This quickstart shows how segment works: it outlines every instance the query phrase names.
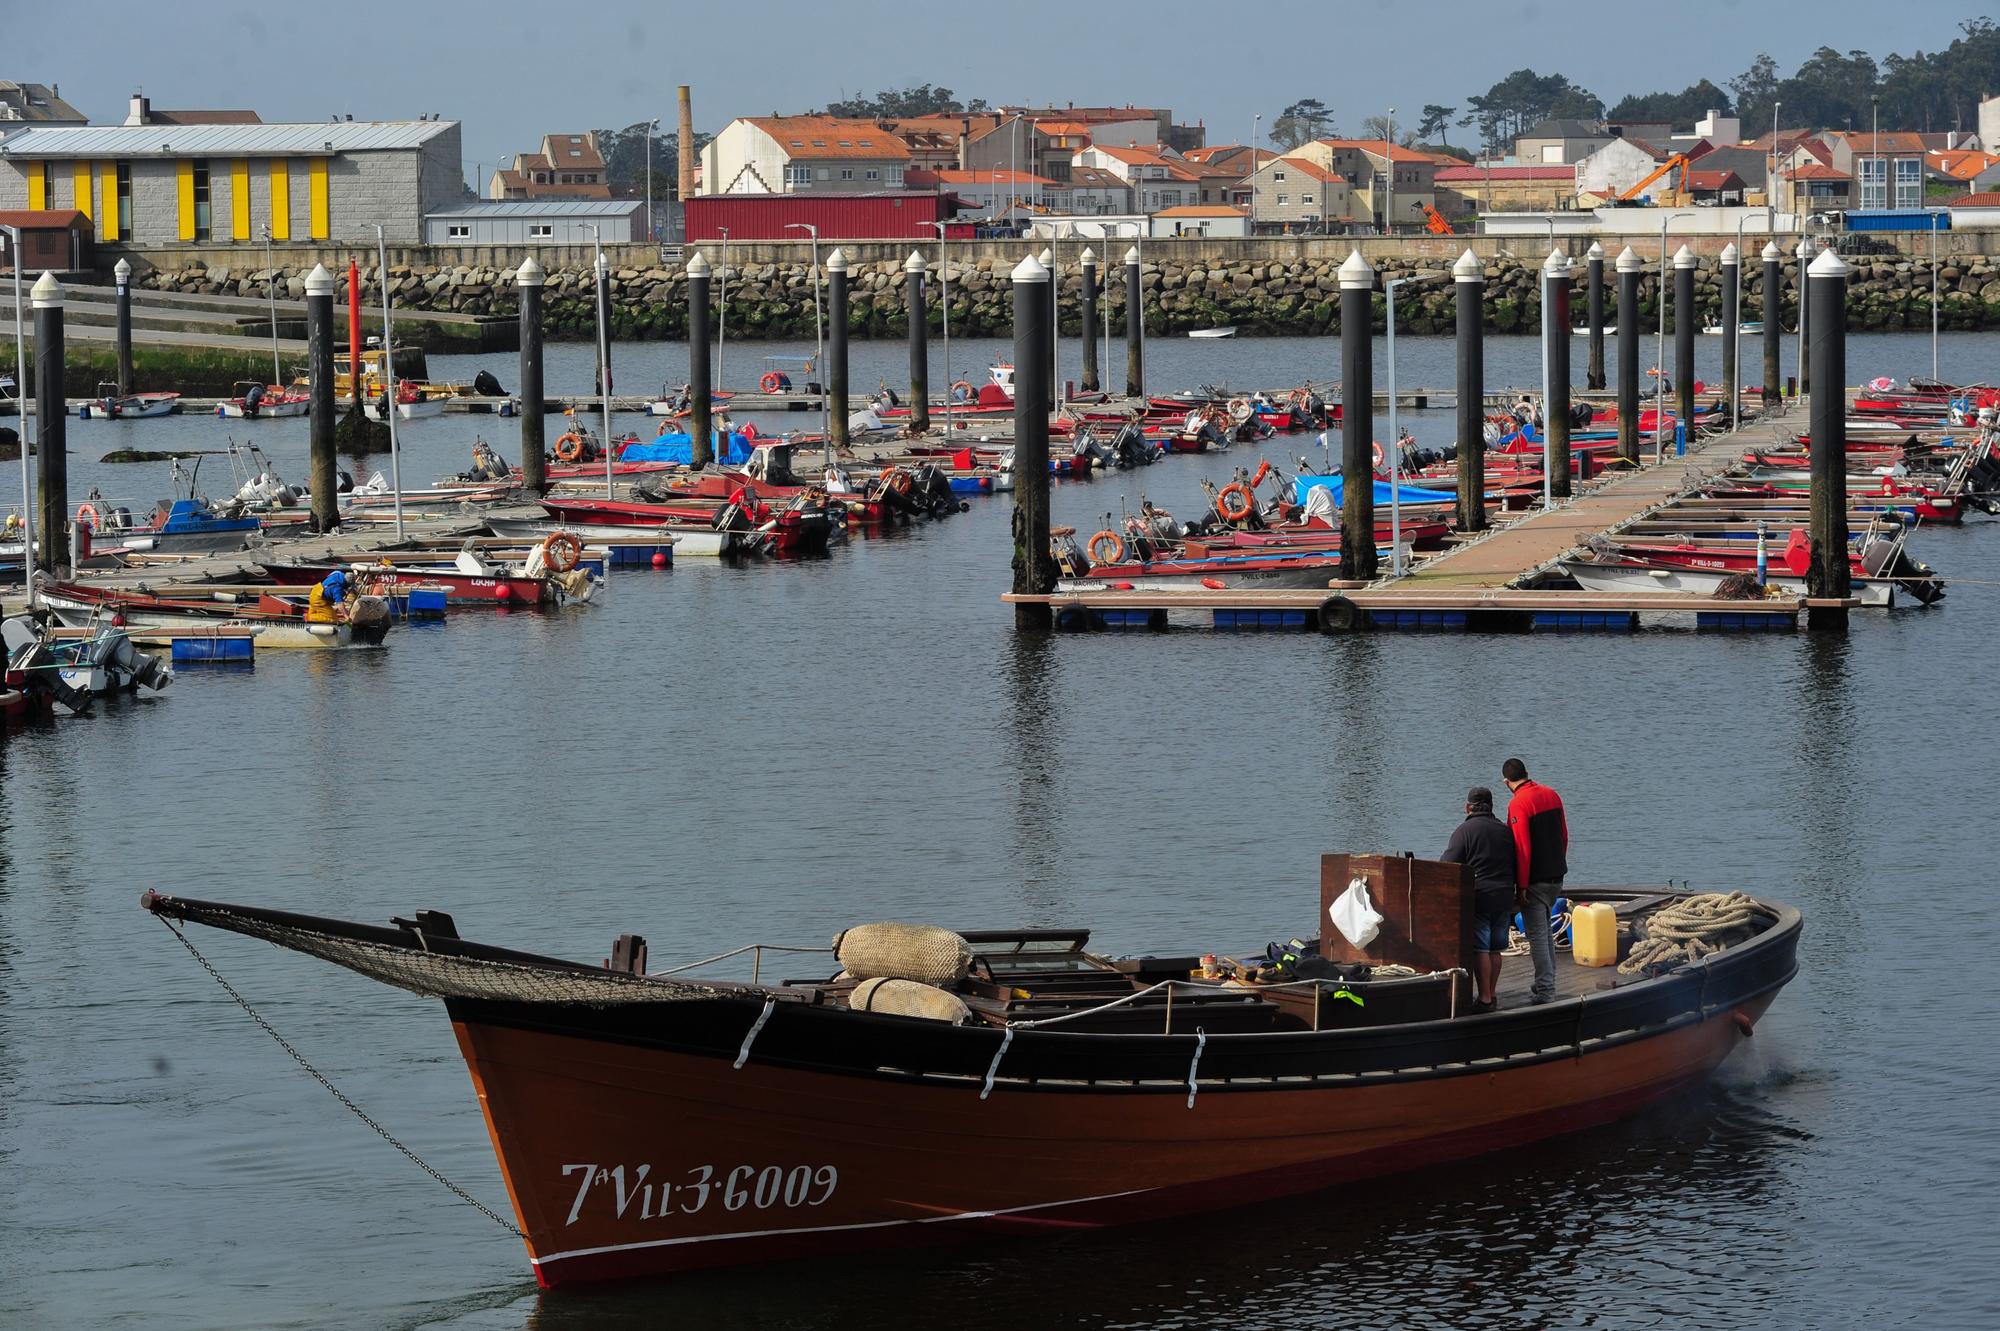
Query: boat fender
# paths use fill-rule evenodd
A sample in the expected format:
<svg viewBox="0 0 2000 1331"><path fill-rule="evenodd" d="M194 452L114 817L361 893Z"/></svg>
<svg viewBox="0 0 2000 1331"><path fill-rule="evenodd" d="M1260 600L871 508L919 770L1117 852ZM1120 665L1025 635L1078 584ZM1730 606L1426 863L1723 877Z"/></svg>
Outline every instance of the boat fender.
<svg viewBox="0 0 2000 1331"><path fill-rule="evenodd" d="M1323 601L1318 609L1319 625L1322 632L1329 635L1346 634L1354 631L1359 625L1361 612L1354 602L1344 595L1333 595Z"/></svg>
<svg viewBox="0 0 2000 1331"><path fill-rule="evenodd" d="M851 927L833 938L831 947L844 970L860 979L905 979L928 985L954 984L966 977L973 956L969 944L959 935L942 927L895 922L882 922Z"/></svg>
<svg viewBox="0 0 2000 1331"><path fill-rule="evenodd" d="M971 1016L970 1008L956 995L931 985L905 979L880 977L862 981L851 993L849 999L850 1010L945 1022L955 1025L967 1024Z"/></svg>
<svg viewBox="0 0 2000 1331"><path fill-rule="evenodd" d="M1253 490L1263 482L1272 470L1269 460L1262 460L1249 482L1249 487Z"/></svg>
<svg viewBox="0 0 2000 1331"><path fill-rule="evenodd" d="M1225 590L1227 585L1221 578L1205 577L1200 580L1202 587L1212 590Z"/></svg>

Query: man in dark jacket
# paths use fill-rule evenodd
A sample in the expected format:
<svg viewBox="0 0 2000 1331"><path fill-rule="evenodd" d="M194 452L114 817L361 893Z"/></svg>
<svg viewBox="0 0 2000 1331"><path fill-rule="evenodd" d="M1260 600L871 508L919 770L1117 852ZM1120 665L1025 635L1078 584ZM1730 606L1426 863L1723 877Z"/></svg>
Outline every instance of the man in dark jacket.
<svg viewBox="0 0 2000 1331"><path fill-rule="evenodd" d="M1508 821L1515 845L1520 902L1535 975L1529 999L1536 1004L1548 1003L1555 997L1555 966L1550 916L1566 875L1567 830L1563 804L1557 792L1530 779L1524 763L1518 758L1508 758L1503 765L1503 777L1510 791Z"/></svg>
<svg viewBox="0 0 2000 1331"><path fill-rule="evenodd" d="M1474 787L1467 795L1464 820L1454 831L1441 858L1446 862L1465 865L1472 875L1474 890L1473 934L1474 970L1477 992L1474 1013L1492 1012L1497 1006L1496 988L1504 953L1510 942L1510 926L1516 903L1517 876L1515 845L1507 827L1494 816L1492 792L1484 787Z"/></svg>

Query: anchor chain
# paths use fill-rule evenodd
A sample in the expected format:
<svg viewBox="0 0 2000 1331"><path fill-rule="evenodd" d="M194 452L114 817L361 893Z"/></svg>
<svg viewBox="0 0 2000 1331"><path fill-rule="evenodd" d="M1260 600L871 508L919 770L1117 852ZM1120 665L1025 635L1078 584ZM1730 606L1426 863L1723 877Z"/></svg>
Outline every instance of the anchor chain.
<svg viewBox="0 0 2000 1331"><path fill-rule="evenodd" d="M343 1106L399 1152L459 1199L524 1241L527 1237L519 1227L487 1206L424 1160L366 1113L300 1054L220 973L199 951L173 921L160 916L162 921L200 965L244 1012L306 1072Z"/></svg>

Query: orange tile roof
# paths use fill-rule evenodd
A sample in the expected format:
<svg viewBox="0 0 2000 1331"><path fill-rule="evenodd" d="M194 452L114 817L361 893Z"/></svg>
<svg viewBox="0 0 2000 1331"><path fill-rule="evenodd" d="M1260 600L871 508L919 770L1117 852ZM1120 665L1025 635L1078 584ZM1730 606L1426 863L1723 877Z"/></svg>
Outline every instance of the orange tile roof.
<svg viewBox="0 0 2000 1331"><path fill-rule="evenodd" d="M907 143L870 120L814 116L752 117L747 121L769 135L791 159L828 159L907 160L911 155Z"/></svg>
<svg viewBox="0 0 2000 1331"><path fill-rule="evenodd" d="M2000 192L1987 191L1979 193L1965 195L1948 201L1945 206L1949 208L2000 208Z"/></svg>
<svg viewBox="0 0 2000 1331"><path fill-rule="evenodd" d="M1388 153L1384 154L1384 142L1379 139L1341 139L1327 138L1316 141L1321 144L1337 149L1355 150L1369 153L1379 157L1387 155L1392 161L1423 163L1436 161L1432 155L1398 145L1391 145Z"/></svg>
<svg viewBox="0 0 2000 1331"><path fill-rule="evenodd" d="M1287 156L1265 164L1267 166L1282 166L1288 170L1294 170L1321 183L1345 183L1345 177L1323 167L1307 158Z"/></svg>
<svg viewBox="0 0 2000 1331"><path fill-rule="evenodd" d="M1244 209L1223 205L1211 205L1195 204L1171 207L1160 210L1152 215L1158 217L1242 217L1246 215Z"/></svg>
<svg viewBox="0 0 2000 1331"><path fill-rule="evenodd" d="M1871 155L1875 153L1905 155L1922 155L1927 151L1919 134L1906 131L1882 131L1878 137L1870 131L1842 131L1833 135L1846 142L1851 152L1863 155Z"/></svg>
<svg viewBox="0 0 2000 1331"><path fill-rule="evenodd" d="M1963 180L1970 180L2000 161L2000 154L1970 150L1950 150L1928 154L1932 164L1941 173Z"/></svg>
<svg viewBox="0 0 2000 1331"><path fill-rule="evenodd" d="M1839 171L1831 166L1811 163L1794 168L1789 174L1791 178L1797 180L1813 180L1846 181L1853 179L1851 174Z"/></svg>
<svg viewBox="0 0 2000 1331"><path fill-rule="evenodd" d="M928 183L935 181L950 185L1011 184L1024 185L1031 184L1061 189L1061 182L1024 171L960 169L937 169L908 172L907 178L914 183Z"/></svg>

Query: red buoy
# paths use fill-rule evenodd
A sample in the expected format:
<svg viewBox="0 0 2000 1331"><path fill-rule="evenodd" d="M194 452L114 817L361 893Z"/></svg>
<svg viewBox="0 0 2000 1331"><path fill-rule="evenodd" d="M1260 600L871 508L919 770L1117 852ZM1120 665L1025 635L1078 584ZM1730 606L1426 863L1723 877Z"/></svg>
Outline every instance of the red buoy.
<svg viewBox="0 0 2000 1331"><path fill-rule="evenodd" d="M651 564L654 569L665 569L668 565L668 557L664 551L656 551L651 558Z"/></svg>
<svg viewBox="0 0 2000 1331"><path fill-rule="evenodd" d="M1214 590L1220 590L1225 589L1226 585L1223 580L1210 577L1201 579L1201 585L1206 588Z"/></svg>
<svg viewBox="0 0 2000 1331"><path fill-rule="evenodd" d="M500 583L495 586L494 597L498 602L505 602L509 600L512 594L509 586L504 583Z"/></svg>

